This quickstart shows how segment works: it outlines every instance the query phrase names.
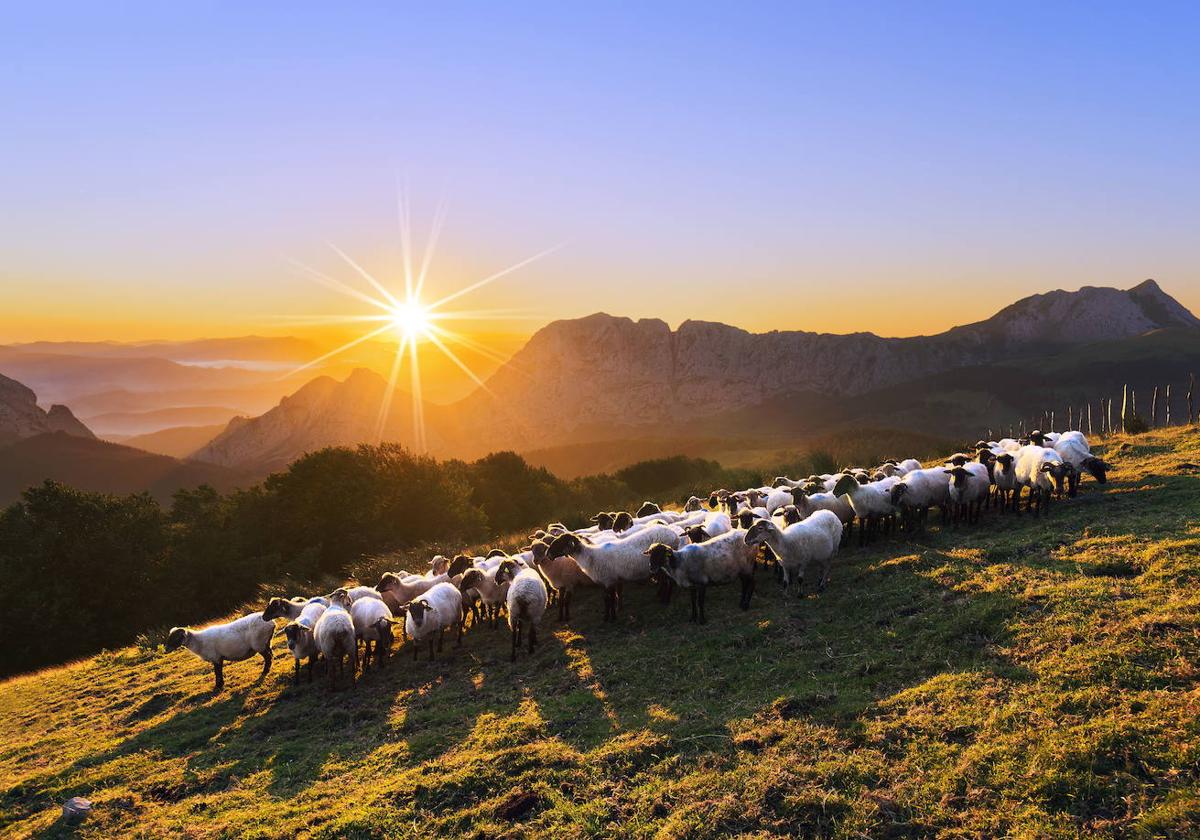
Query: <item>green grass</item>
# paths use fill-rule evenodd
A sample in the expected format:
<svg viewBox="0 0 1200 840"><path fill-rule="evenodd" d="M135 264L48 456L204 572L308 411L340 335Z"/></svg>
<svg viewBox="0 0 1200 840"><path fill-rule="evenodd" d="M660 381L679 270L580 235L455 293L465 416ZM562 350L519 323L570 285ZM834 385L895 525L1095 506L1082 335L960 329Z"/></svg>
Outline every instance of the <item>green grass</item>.
<svg viewBox="0 0 1200 840"><path fill-rule="evenodd" d="M664 609L646 592L636 592L616 625L603 625L598 594L577 598L570 628L545 619L539 652L510 664L504 631L472 630L462 648L414 665L401 647L382 673L369 673L355 690L330 694L322 683L294 687L281 636L275 668L259 683L253 662L226 666L227 690L214 698L209 669L184 651L169 655L136 646L0 684L0 833L15 836L68 834L58 815L62 800L80 794L96 803L77 835L324 837L579 836L1079 837L1195 837L1200 830L1200 467L1200 433L1172 429L1109 444L1114 480L1105 488L1086 481L1080 498L1054 506L1049 518L987 516L983 524L842 551L828 591L785 600L764 573L750 612L736 610L737 587L711 591L707 626L688 625L686 597Z"/></svg>

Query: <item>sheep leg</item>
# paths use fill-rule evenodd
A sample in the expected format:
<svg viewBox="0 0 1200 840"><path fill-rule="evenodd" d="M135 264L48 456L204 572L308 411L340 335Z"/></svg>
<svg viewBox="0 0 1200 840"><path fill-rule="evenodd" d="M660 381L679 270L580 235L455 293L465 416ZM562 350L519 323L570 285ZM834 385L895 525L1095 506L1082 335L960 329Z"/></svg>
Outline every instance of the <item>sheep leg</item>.
<svg viewBox="0 0 1200 840"><path fill-rule="evenodd" d="M259 654L263 657L263 666L260 675L260 680L266 677L269 671L273 661L273 653L269 646Z"/></svg>
<svg viewBox="0 0 1200 840"><path fill-rule="evenodd" d="M459 621L456 626L456 640L455 645L456 647L461 646L464 629L465 621Z"/></svg>
<svg viewBox="0 0 1200 840"><path fill-rule="evenodd" d="M316 656L314 655L308 658L308 682L311 684L314 678L314 673L316 661Z"/></svg>
<svg viewBox="0 0 1200 840"><path fill-rule="evenodd" d="M689 588L691 608L690 623L696 623L698 618L697 601L698 600L697 587L694 586Z"/></svg>
<svg viewBox="0 0 1200 840"><path fill-rule="evenodd" d="M706 624L705 604L707 586L702 584L698 587L699 591L698 597L699 603L699 624Z"/></svg>
<svg viewBox="0 0 1200 840"><path fill-rule="evenodd" d="M515 619L510 623L512 624L511 637L512 644L510 661L516 662L518 648L520 644L520 619Z"/></svg>
<svg viewBox="0 0 1200 840"><path fill-rule="evenodd" d="M558 621L562 623L565 619L566 613L566 594L564 593L558 600Z"/></svg>
<svg viewBox="0 0 1200 840"><path fill-rule="evenodd" d="M294 659L294 671L293 684L294 686L298 685L300 673L301 663L300 659Z"/></svg>
<svg viewBox="0 0 1200 840"><path fill-rule="evenodd" d="M437 651L440 652L443 650L445 627L438 629L437 640Z"/></svg>
<svg viewBox="0 0 1200 840"><path fill-rule="evenodd" d="M352 688L356 687L356 676L358 668L358 650L356 644L353 650L352 649L350 662L351 684Z"/></svg>
<svg viewBox="0 0 1200 840"><path fill-rule="evenodd" d="M418 661L419 647L420 647L418 642L414 640L412 643L413 651L413 660L414 662Z"/></svg>
<svg viewBox="0 0 1200 840"><path fill-rule="evenodd" d="M429 660L432 661L436 658L435 653L435 641L432 635L431 635L428 642L429 646Z"/></svg>
<svg viewBox="0 0 1200 840"><path fill-rule="evenodd" d="M224 685L223 668L223 660L219 659L213 664L215 678L214 693L218 693L223 690Z"/></svg>
<svg viewBox="0 0 1200 840"><path fill-rule="evenodd" d="M573 589L568 589L563 591L562 598L566 605L566 620L570 621L570 605L573 595Z"/></svg>
<svg viewBox="0 0 1200 840"><path fill-rule="evenodd" d="M534 652L536 645L536 625L531 622L530 624L529 633L528 652L532 655Z"/></svg>

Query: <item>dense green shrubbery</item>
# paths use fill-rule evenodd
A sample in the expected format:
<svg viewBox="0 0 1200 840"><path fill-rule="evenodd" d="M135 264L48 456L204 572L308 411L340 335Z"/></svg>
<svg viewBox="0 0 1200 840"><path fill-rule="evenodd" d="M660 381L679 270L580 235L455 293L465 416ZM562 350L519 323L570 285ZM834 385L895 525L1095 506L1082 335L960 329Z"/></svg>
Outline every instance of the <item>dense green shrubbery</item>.
<svg viewBox="0 0 1200 840"><path fill-rule="evenodd" d="M630 509L643 499L672 503L717 487L740 488L770 479L756 470L728 470L715 461L679 456L638 463L610 475L590 476L566 482L511 452L495 453L471 463L416 456L395 444L325 449L303 457L255 487L223 495L208 487L179 491L166 511L147 494L118 497L81 491L52 482L27 490L21 500L0 513L0 633L8 653L0 663L0 675L58 662L129 642L138 631L165 624L195 622L224 613L255 596L261 584L286 578L301 582L322 581L361 567L364 556L433 544L459 549L557 519L578 528L597 510ZM816 453L786 466L796 476L829 469L832 456Z"/></svg>

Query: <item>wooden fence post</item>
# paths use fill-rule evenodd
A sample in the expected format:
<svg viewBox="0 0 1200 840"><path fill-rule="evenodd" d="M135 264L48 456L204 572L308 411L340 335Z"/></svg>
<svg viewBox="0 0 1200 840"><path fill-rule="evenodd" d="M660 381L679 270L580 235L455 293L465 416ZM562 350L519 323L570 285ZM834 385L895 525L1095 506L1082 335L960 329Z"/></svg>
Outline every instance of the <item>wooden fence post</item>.
<svg viewBox="0 0 1200 840"><path fill-rule="evenodd" d="M1188 389L1186 397L1188 408L1188 424L1190 425L1194 423L1193 402L1193 396L1195 381L1195 374L1193 373L1190 377Z"/></svg>
<svg viewBox="0 0 1200 840"><path fill-rule="evenodd" d="M1159 386L1155 385L1152 393L1151 416L1149 426L1153 427L1157 425L1158 417L1158 408Z"/></svg>
<svg viewBox="0 0 1200 840"><path fill-rule="evenodd" d="M1171 426L1171 385L1169 382L1165 387L1165 420L1164 424L1167 428Z"/></svg>
<svg viewBox="0 0 1200 840"><path fill-rule="evenodd" d="M1073 419L1073 406L1069 405L1068 408L1068 415L1067 426L1065 431L1070 431L1074 428Z"/></svg>
<svg viewBox="0 0 1200 840"><path fill-rule="evenodd" d="M1087 421L1088 435L1089 437L1093 435L1092 417L1092 405L1090 399L1087 404Z"/></svg>
<svg viewBox="0 0 1200 840"><path fill-rule="evenodd" d="M1129 405L1129 390L1128 383L1125 383L1123 390L1123 398L1121 412L1121 432L1125 434L1126 428L1126 424L1128 419Z"/></svg>

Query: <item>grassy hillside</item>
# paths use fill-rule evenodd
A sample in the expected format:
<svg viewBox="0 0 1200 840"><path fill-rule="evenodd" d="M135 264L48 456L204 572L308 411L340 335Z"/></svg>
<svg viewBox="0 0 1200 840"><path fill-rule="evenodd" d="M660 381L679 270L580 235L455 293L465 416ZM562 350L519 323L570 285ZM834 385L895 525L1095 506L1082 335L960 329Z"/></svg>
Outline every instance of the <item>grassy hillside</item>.
<svg viewBox="0 0 1200 840"><path fill-rule="evenodd" d="M688 625L686 598L664 609L645 591L635 591L618 623L603 625L598 595L578 599L570 628L546 618L539 652L510 665L505 634L479 628L437 662L411 662L407 648L353 690L330 695L324 685L291 687L290 663L279 662L261 683L253 662L227 666L225 694L211 696L211 671L184 651L165 656L146 644L0 684L0 834L63 834L58 805L70 795L88 796L96 805L79 836L580 836L718 837L738 833L845 837L992 836L1197 836L1200 817L1200 433L1175 429L1109 443L1114 480L1104 489L1088 482L1080 498L1055 506L1049 519L988 516L978 529L957 529L842 551L828 591L785 600L764 574L749 614L736 610L736 587L710 592L708 625Z"/></svg>

